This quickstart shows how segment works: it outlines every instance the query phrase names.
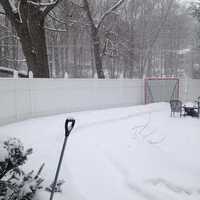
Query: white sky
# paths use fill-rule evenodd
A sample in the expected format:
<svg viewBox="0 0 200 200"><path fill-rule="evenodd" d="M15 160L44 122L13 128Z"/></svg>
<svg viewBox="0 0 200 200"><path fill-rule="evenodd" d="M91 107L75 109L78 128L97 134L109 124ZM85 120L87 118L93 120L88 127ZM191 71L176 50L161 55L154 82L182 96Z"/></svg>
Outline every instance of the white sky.
<svg viewBox="0 0 200 200"><path fill-rule="evenodd" d="M189 3L194 2L198 2L198 0L178 0L181 2L185 3L185 2Z"/></svg>

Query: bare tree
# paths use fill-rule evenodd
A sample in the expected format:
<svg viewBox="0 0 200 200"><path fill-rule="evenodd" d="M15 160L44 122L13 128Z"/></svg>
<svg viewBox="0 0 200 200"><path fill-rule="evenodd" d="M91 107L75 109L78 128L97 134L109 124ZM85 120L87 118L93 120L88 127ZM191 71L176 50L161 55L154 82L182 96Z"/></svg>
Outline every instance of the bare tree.
<svg viewBox="0 0 200 200"><path fill-rule="evenodd" d="M55 72L56 77L63 77L66 70L70 77L94 77L97 71L98 78L105 78L105 74L111 78L117 78L123 76L126 78L141 78L145 76L178 76L178 72L181 67L181 61L178 49L188 49L189 43L187 36L189 33L186 27L190 23L192 18L188 19L188 14L181 9L181 5L175 0L133 0L129 1L121 0L107 0L103 1L93 0L84 0L62 1L56 9L52 10L58 3L58 1L43 0L24 0L0 0L1 5L7 1L12 7L13 13L8 19L15 18L14 22L10 21L18 31L16 31L21 41L28 66L34 73L35 77L48 77L40 74L46 74L45 67L48 71L48 65L44 64L47 58L46 54L38 53L45 49L44 43L39 43L45 41L44 28L46 29L47 45L49 52L49 63L54 63L51 71ZM16 42L13 38L7 39L2 40L0 54L0 60L4 66L12 67L16 65L13 61L5 61L5 55L7 46L11 46ZM9 24L8 30L1 26L6 26L4 19L0 24L1 32L2 37L10 36L11 29ZM44 17L41 13L51 5L50 12L44 26L43 21L39 13ZM9 52L10 60L19 57L19 55L10 55L14 49ZM39 27L35 28L37 23L41 23L40 27L42 29L43 36L39 32ZM34 20L29 25L26 21ZM19 2L13 6L12 2ZM115 10L121 6L119 11ZM21 49L19 53L21 56ZM190 30L192 32L191 26Z"/></svg>
<svg viewBox="0 0 200 200"><path fill-rule="evenodd" d="M100 40L99 31L101 26L103 22L106 17L120 6L125 0L120 0L111 7L104 13L103 14L98 21L98 22L95 21L92 15L92 10L91 12L90 4L88 0L83 0L84 6L84 8L88 17L91 29L91 36L93 44L94 54L95 61L97 73L98 78L100 79L104 79L105 77L102 64L102 57L101 53Z"/></svg>
<svg viewBox="0 0 200 200"><path fill-rule="evenodd" d="M166 11L163 11L161 18L160 23L153 37L148 46L148 48L145 55L144 60L144 64L143 73L142 73L144 78L146 76L148 71L148 67L147 62L149 57L151 53L151 51L153 47L158 39L161 32L166 22L172 8L174 1L175 0L170 0L167 2Z"/></svg>
<svg viewBox="0 0 200 200"><path fill-rule="evenodd" d="M49 71L47 53L46 41L44 25L47 14L58 4L60 0L56 0L49 2L50 1L32 0L0 0L0 4L1 4L4 10L6 15L15 29L17 34L20 39L22 47L26 60L28 67L28 71L33 71L34 77L47 78L49 77Z"/></svg>

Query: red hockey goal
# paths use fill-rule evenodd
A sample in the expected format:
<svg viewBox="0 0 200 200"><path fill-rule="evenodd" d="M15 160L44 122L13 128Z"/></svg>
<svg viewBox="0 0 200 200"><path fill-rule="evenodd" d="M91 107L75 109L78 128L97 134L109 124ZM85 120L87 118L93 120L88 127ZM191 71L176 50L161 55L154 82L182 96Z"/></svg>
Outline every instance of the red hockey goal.
<svg viewBox="0 0 200 200"><path fill-rule="evenodd" d="M144 86L145 100L145 104L159 102L168 102L172 99L178 99L179 97L179 79L177 78L146 78L145 81Z"/></svg>

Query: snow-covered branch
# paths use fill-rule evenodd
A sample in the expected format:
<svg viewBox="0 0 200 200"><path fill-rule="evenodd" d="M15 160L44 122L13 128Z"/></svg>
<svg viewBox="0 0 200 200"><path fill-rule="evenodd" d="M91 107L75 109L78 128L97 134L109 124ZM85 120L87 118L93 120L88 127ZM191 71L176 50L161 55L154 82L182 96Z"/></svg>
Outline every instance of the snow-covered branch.
<svg viewBox="0 0 200 200"><path fill-rule="evenodd" d="M0 37L0 41L6 39L11 38L15 38L13 39L19 40L19 37L15 35L10 35L6 36Z"/></svg>
<svg viewBox="0 0 200 200"><path fill-rule="evenodd" d="M53 15L49 13L48 16L52 18L54 20L62 24L69 26L69 23L75 24L76 23L80 23L76 20L68 19L65 21L61 19L57 18L59 17L53 16Z"/></svg>
<svg viewBox="0 0 200 200"><path fill-rule="evenodd" d="M2 24L0 24L1 29L3 29L7 31L8 32L12 33L12 32L8 30L10 29L6 26Z"/></svg>
<svg viewBox="0 0 200 200"><path fill-rule="evenodd" d="M36 2L29 0L31 1L28 1L26 2L35 6L54 6L57 2L57 0L55 1L46 2L44 3L40 2Z"/></svg>
<svg viewBox="0 0 200 200"><path fill-rule="evenodd" d="M17 59L5 58L7 61L14 62L26 62L26 59Z"/></svg>
<svg viewBox="0 0 200 200"><path fill-rule="evenodd" d="M4 11L2 11L1 9L0 14L3 15L9 16L9 18L13 18L11 19L16 20L16 16L15 16L17 12L17 6L18 0L0 0L0 4L2 7Z"/></svg>
<svg viewBox="0 0 200 200"><path fill-rule="evenodd" d="M125 0L120 0L116 3L103 14L100 19L98 24L97 25L97 29L100 27L103 22L103 21L106 17L108 15L118 8Z"/></svg>
<svg viewBox="0 0 200 200"><path fill-rule="evenodd" d="M82 23L80 20L78 21L79 20L69 19L66 20L60 19L54 14L54 15L50 13L49 12L48 16L59 23L67 26L72 26L73 24L77 24L83 27L86 27L91 25L87 23Z"/></svg>
<svg viewBox="0 0 200 200"><path fill-rule="evenodd" d="M18 12L17 9L17 5L19 0L8 0L9 3L13 13L17 13Z"/></svg>
<svg viewBox="0 0 200 200"><path fill-rule="evenodd" d="M91 10L90 9L88 0L83 0L84 6L83 8L85 9L87 16L92 26L96 28L94 22L94 21L91 14Z"/></svg>
<svg viewBox="0 0 200 200"><path fill-rule="evenodd" d="M5 12L1 11L0 10L0 15L6 15Z"/></svg>
<svg viewBox="0 0 200 200"><path fill-rule="evenodd" d="M48 2L44 2L36 1L28 0L25 2L33 6L37 7L43 11L45 15L57 5L60 0L51 0ZM20 15L20 9L19 9L21 1L22 0L8 0L10 7L13 13L19 13Z"/></svg>
<svg viewBox="0 0 200 200"><path fill-rule="evenodd" d="M46 16L55 6L56 8L57 4L62 0L53 0L52 2L47 5L45 5L45 10L44 8L43 15Z"/></svg>
<svg viewBox="0 0 200 200"><path fill-rule="evenodd" d="M65 29L61 29L53 28L45 26L44 28L47 30L55 32L67 32L67 30Z"/></svg>

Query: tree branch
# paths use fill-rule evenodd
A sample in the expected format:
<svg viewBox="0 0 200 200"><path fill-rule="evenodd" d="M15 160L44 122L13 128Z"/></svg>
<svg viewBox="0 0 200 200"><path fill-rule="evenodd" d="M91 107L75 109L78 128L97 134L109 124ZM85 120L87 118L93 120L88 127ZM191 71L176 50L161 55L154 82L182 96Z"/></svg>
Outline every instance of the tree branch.
<svg viewBox="0 0 200 200"><path fill-rule="evenodd" d="M3 8L3 9L5 12L5 13L1 11L1 14L5 14L6 16L14 21L15 20L15 16L13 12L12 7L9 1L7 0L0 0L0 3Z"/></svg>
<svg viewBox="0 0 200 200"><path fill-rule="evenodd" d="M26 2L35 6L54 6L56 2L57 1L52 2L44 3L29 1Z"/></svg>
<svg viewBox="0 0 200 200"><path fill-rule="evenodd" d="M72 24L79 23L78 21L70 19L68 19L65 21L61 19L60 20L57 16L53 16L53 15L49 13L48 16L52 18L54 20L60 23L68 26L70 22L71 23L74 23Z"/></svg>
<svg viewBox="0 0 200 200"><path fill-rule="evenodd" d="M43 14L45 16L53 9L57 6L57 4L61 2L61 0L56 0L53 2L45 5L46 8L44 9Z"/></svg>
<svg viewBox="0 0 200 200"><path fill-rule="evenodd" d="M6 13L2 11L0 11L1 16L2 15L6 15Z"/></svg>
<svg viewBox="0 0 200 200"><path fill-rule="evenodd" d="M83 9L85 10L91 24L95 29L96 27L94 21L92 17L91 12L89 5L88 0L83 0L83 5L84 3Z"/></svg>
<svg viewBox="0 0 200 200"><path fill-rule="evenodd" d="M67 32L67 29L61 29L53 28L45 26L44 28L47 30L55 32Z"/></svg>
<svg viewBox="0 0 200 200"><path fill-rule="evenodd" d="M12 38L18 40L19 40L19 37L15 35L7 35L9 36L4 36L0 37L0 41L5 39Z"/></svg>
<svg viewBox="0 0 200 200"><path fill-rule="evenodd" d="M21 1L19 0L18 3L17 7L14 6L16 5L11 5L10 1L8 0L0 0L0 4L5 12L5 13L2 11L0 11L1 12L0 14L2 14L6 16L10 21L16 24L22 23L21 22L21 15L19 9L19 8Z"/></svg>
<svg viewBox="0 0 200 200"><path fill-rule="evenodd" d="M100 20L98 24L97 25L97 29L99 29L99 28L103 22L106 17L107 16L112 12L118 8L125 0L120 0L110 8L102 15Z"/></svg>
<svg viewBox="0 0 200 200"><path fill-rule="evenodd" d="M157 30L157 33L156 31L155 36L151 42L149 46L149 47L146 52L147 52L144 59L144 66L143 75L145 78L148 69L147 60L150 53L154 45L158 39L161 31L162 31L163 28L165 24L170 13L170 11L173 5L174 1L175 0L171 0L168 5L165 15L164 14L162 21L161 19L160 25Z"/></svg>
<svg viewBox="0 0 200 200"><path fill-rule="evenodd" d="M9 29L9 28L4 25L0 24L1 30L1 32L3 28L5 32L6 31L10 33L12 33Z"/></svg>

